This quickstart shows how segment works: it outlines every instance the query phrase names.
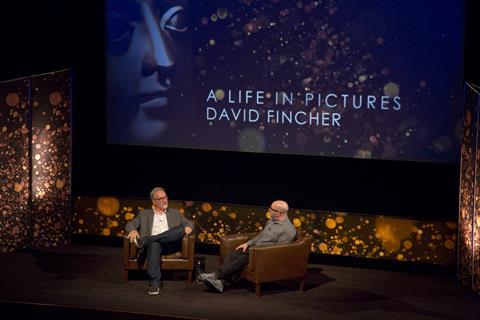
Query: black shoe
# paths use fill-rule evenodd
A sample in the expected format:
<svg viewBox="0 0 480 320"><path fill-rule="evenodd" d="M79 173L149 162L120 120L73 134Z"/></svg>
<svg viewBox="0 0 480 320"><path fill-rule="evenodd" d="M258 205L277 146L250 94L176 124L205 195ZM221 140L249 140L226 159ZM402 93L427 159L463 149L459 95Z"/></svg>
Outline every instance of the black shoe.
<svg viewBox="0 0 480 320"><path fill-rule="evenodd" d="M150 285L147 291L147 294L150 295L158 295L160 291L160 288L159 287Z"/></svg>
<svg viewBox="0 0 480 320"><path fill-rule="evenodd" d="M233 274L230 279L230 281L232 284L236 284L240 282L242 280L240 276L241 275L235 274Z"/></svg>

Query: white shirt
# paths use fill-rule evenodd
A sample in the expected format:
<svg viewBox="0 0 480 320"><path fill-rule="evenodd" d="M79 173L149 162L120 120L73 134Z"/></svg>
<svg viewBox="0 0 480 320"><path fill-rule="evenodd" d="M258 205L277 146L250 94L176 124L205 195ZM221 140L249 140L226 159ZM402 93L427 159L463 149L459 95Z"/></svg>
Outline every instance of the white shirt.
<svg viewBox="0 0 480 320"><path fill-rule="evenodd" d="M157 235L166 231L169 229L168 226L166 213L162 211L157 211L154 207L153 209L154 213L153 218L153 222L152 231L151 235Z"/></svg>

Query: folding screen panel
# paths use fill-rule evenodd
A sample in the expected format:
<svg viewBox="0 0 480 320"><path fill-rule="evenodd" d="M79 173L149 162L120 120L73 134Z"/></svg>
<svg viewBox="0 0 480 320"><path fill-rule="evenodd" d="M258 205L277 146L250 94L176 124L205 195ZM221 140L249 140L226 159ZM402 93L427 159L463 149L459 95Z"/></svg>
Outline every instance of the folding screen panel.
<svg viewBox="0 0 480 320"><path fill-rule="evenodd" d="M461 282L480 293L480 198L480 148L479 141L480 127L479 118L480 98L479 89L467 84L465 88L464 125L461 153L460 207L459 218L459 244L458 267L458 276Z"/></svg>
<svg viewBox="0 0 480 320"><path fill-rule="evenodd" d="M69 239L71 201L70 200L70 159L71 155L70 112L70 72L66 71L38 76L31 79L32 90L31 94L32 108L32 200L33 246L48 246L63 243Z"/></svg>
<svg viewBox="0 0 480 320"><path fill-rule="evenodd" d="M29 126L30 120L29 89L30 79L21 79L12 81L0 83L0 189L0 242L2 252L10 251L16 248L22 248L27 246L31 238L30 191L30 156L29 137L30 133Z"/></svg>
<svg viewBox="0 0 480 320"><path fill-rule="evenodd" d="M0 195L0 250L4 252L20 248L58 245L67 242L69 237L71 197L70 185L71 175L71 134L70 130L71 120L71 73L67 70L0 83L0 187L2 191Z"/></svg>

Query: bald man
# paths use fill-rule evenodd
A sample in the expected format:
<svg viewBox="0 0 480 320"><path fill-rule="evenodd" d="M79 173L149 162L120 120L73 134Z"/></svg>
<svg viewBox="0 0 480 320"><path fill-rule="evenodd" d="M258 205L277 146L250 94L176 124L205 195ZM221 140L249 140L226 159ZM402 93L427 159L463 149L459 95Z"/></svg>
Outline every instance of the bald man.
<svg viewBox="0 0 480 320"><path fill-rule="evenodd" d="M262 245L268 245L287 244L292 242L297 234L294 226L289 219L287 214L289 209L288 203L282 200L277 200L272 203L269 209L271 219L266 224L263 230L257 236L238 246L235 250L230 252L226 257L223 265L219 267L212 273L203 273L199 275L198 279L204 282L207 287L214 289L220 292L224 292L225 278L235 273L242 271L249 261L248 250L249 246Z"/></svg>

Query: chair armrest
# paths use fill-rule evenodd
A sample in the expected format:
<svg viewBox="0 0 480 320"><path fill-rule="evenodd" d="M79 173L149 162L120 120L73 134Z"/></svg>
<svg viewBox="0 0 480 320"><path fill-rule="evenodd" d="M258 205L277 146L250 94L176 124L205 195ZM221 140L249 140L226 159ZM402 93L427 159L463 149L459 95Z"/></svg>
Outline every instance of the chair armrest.
<svg viewBox="0 0 480 320"><path fill-rule="evenodd" d="M132 244L127 238L124 238L123 241L123 258L125 267L127 267L130 259L136 259L137 249L136 245Z"/></svg>
<svg viewBox="0 0 480 320"><path fill-rule="evenodd" d="M182 239L182 258L187 260L190 254L193 251L192 246L192 242L194 247L195 245L195 235L192 231L192 233L184 235Z"/></svg>
<svg viewBox="0 0 480 320"><path fill-rule="evenodd" d="M195 238L196 237L194 233L193 232L185 236L182 239L182 258L187 259L193 258L194 254Z"/></svg>
<svg viewBox="0 0 480 320"><path fill-rule="evenodd" d="M228 235L221 238L220 241L220 263L222 264L225 258L230 251L232 251L239 245L246 242L251 239L255 237L258 233L257 232L253 232L251 233L244 233L232 235Z"/></svg>
<svg viewBox="0 0 480 320"><path fill-rule="evenodd" d="M307 266L311 243L311 237L305 237L300 241L290 244L266 246L254 246L249 249L249 272L253 272L256 283L274 281L292 278L301 278L305 276L307 270Z"/></svg>

